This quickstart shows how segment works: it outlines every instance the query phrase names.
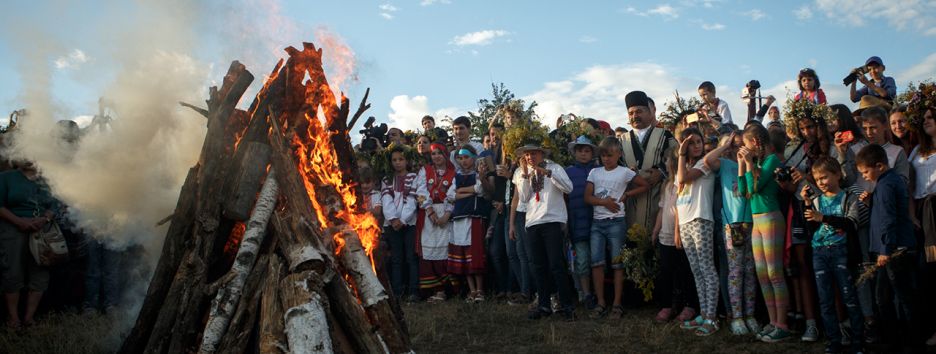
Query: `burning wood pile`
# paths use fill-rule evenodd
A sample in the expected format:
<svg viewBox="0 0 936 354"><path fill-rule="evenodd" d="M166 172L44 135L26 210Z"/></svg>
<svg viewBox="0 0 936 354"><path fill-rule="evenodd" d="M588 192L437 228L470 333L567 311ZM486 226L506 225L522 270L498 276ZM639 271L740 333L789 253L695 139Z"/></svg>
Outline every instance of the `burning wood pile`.
<svg viewBox="0 0 936 354"><path fill-rule="evenodd" d="M348 135L349 101L342 95L339 102L328 85L322 66L322 52L306 42L301 50L287 47L288 60L280 60L247 111L234 108L254 77L242 64L233 61L220 89L211 87L207 110L193 107L207 118L207 133L198 163L192 167L182 188L159 261L137 320L121 349L123 353L300 352L410 352L410 343L400 310L373 269L372 253L378 244L379 224L363 207L363 198L353 179L354 160ZM350 125L369 107L364 97Z"/></svg>

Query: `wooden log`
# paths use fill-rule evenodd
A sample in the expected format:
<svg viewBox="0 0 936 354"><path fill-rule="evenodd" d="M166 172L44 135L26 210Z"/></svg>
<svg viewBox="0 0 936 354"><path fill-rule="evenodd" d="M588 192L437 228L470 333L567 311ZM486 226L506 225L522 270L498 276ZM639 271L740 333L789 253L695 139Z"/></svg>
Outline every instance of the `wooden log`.
<svg viewBox="0 0 936 354"><path fill-rule="evenodd" d="M164 303L173 280L183 257L187 249L186 245L192 243L185 239L190 233L194 220L193 216L196 203L195 199L197 186L198 165L189 170L189 172L181 189L175 210L171 217L172 221L167 232L161 253L142 306L134 326L123 343L120 352L125 353L138 353L143 351L156 320L158 314Z"/></svg>
<svg viewBox="0 0 936 354"><path fill-rule="evenodd" d="M268 267L267 276L263 284L261 297L258 352L271 354L278 353L286 353L288 349L283 324L283 313L280 299L278 286L283 276L283 267L282 262L278 256L276 257L271 257Z"/></svg>
<svg viewBox="0 0 936 354"><path fill-rule="evenodd" d="M258 325L261 297L261 287L268 276L268 264L270 259L278 256L269 252L263 252L259 258L253 270L247 279L243 289L243 295L236 307L228 328L220 342L218 351L223 353L244 352L248 342ZM266 246L267 250L272 249Z"/></svg>
<svg viewBox="0 0 936 354"><path fill-rule="evenodd" d="M358 353L384 353L389 351L378 334L375 326L370 323L366 313L357 298L352 294L349 286L343 277L334 277L326 285L324 289L328 297L330 305L336 314L342 314L336 317L336 321L346 333Z"/></svg>
<svg viewBox="0 0 936 354"><path fill-rule="evenodd" d="M244 221L249 217L261 186L261 181L266 174L270 159L271 149L269 145L253 141L243 143L238 149L237 155L239 159L234 165L232 183L224 205L224 214L229 220Z"/></svg>
<svg viewBox="0 0 936 354"><path fill-rule="evenodd" d="M274 172L270 172L262 187L236 255L235 261L229 272L230 276L223 278L225 282L220 288L212 303L212 307L208 321L203 331L203 337L199 353L214 353L230 322L236 305L240 300L244 285L253 268L266 232L268 222L275 206L278 193L277 181L274 177Z"/></svg>
<svg viewBox="0 0 936 354"><path fill-rule="evenodd" d="M284 332L286 336L289 351L297 353L332 353L332 343L328 328L327 316L325 312L325 305L321 293L322 280L315 271L304 271L287 275L280 283L281 299L284 310Z"/></svg>

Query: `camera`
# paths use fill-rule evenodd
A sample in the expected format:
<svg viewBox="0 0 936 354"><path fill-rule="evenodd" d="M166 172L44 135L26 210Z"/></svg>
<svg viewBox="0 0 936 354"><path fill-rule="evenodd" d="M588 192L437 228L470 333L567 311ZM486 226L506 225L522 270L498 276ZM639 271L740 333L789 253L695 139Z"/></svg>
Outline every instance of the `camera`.
<svg viewBox="0 0 936 354"><path fill-rule="evenodd" d="M386 135L388 131L388 126L384 123L374 127L376 117L370 116L364 125L364 129L359 131L364 137L361 143L361 150L367 152L373 152L385 145L386 145Z"/></svg>
<svg viewBox="0 0 936 354"><path fill-rule="evenodd" d="M782 166L775 169L775 177L778 182L788 182L792 181L792 168L788 166Z"/></svg>
<svg viewBox="0 0 936 354"><path fill-rule="evenodd" d="M866 66L857 67L850 72L848 76L843 79L843 84L847 86L853 84L857 79L859 75L865 75L868 71Z"/></svg>

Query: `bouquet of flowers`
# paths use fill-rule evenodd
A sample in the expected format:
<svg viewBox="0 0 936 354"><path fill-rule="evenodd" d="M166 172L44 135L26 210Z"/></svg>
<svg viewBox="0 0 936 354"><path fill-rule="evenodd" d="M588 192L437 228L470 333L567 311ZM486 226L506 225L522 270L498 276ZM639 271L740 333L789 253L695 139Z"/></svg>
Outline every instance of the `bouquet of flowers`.
<svg viewBox="0 0 936 354"><path fill-rule="evenodd" d="M915 86L911 83L906 92L897 97L897 102L907 105L907 115L912 127L920 126L926 110L931 109L936 109L936 83L930 82L922 82Z"/></svg>
<svg viewBox="0 0 936 354"><path fill-rule="evenodd" d="M634 282L644 295L644 301L648 301L652 299L655 278L657 270L657 256L656 251L648 232L641 224L634 224L628 229L627 233L628 241L636 245L636 247L622 247L618 256L614 257L612 262L624 265L625 279Z"/></svg>

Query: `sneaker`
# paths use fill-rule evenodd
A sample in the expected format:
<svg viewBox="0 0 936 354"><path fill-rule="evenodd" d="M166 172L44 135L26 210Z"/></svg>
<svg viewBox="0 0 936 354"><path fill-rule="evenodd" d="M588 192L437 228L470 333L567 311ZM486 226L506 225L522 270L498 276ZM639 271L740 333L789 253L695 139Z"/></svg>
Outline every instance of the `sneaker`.
<svg viewBox="0 0 936 354"><path fill-rule="evenodd" d="M680 326L680 328L689 330L693 330L696 329L702 325L704 321L703 317L700 315L689 321L684 321Z"/></svg>
<svg viewBox="0 0 936 354"><path fill-rule="evenodd" d="M806 326L806 328L801 338L801 341L806 342L816 342L819 337L819 332L817 326L813 325Z"/></svg>
<svg viewBox="0 0 936 354"><path fill-rule="evenodd" d="M771 333L777 328L772 325L773 324L768 324L764 326L763 326L760 331L755 334L755 338L758 340L763 340L764 337L769 335Z"/></svg>
<svg viewBox="0 0 936 354"><path fill-rule="evenodd" d="M769 334L762 336L761 339L763 342L772 343L779 342L788 339L792 337L792 333L790 331L777 327Z"/></svg>
<svg viewBox="0 0 936 354"><path fill-rule="evenodd" d="M864 334L865 338L865 344L874 344L879 342L880 338L877 323L876 321L866 321Z"/></svg>
<svg viewBox="0 0 936 354"><path fill-rule="evenodd" d="M515 293L510 296L507 301L508 305L512 306L516 306L526 304L530 303L529 302L529 296L528 298L525 294L519 293Z"/></svg>
<svg viewBox="0 0 936 354"><path fill-rule="evenodd" d="M588 294L584 296L583 302L586 308L586 309L591 310L595 308L597 304L597 297L593 294Z"/></svg>
<svg viewBox="0 0 936 354"><path fill-rule="evenodd" d="M447 298L444 292L440 291L441 292L437 292L432 296L427 299L428 304L429 303L437 303L444 302Z"/></svg>
<svg viewBox="0 0 936 354"><path fill-rule="evenodd" d="M672 309L670 308L662 308L658 313L655 318L655 321L661 323L667 322L671 319L672 315Z"/></svg>
<svg viewBox="0 0 936 354"><path fill-rule="evenodd" d="M731 324L730 326L732 335L741 336L749 334L748 329L743 320L739 319L731 320Z"/></svg>
<svg viewBox="0 0 936 354"><path fill-rule="evenodd" d="M556 294L552 294L550 298L551 306L552 311L555 312L559 311L561 307Z"/></svg>
<svg viewBox="0 0 936 354"><path fill-rule="evenodd" d="M755 318L751 317L749 317L745 320L745 324L748 329L750 334L754 334L757 338L759 335L762 330L762 328Z"/></svg>
<svg viewBox="0 0 936 354"><path fill-rule="evenodd" d="M473 299L473 302L476 303L484 302L485 300L485 298L483 292L480 292L479 290Z"/></svg>
<svg viewBox="0 0 936 354"><path fill-rule="evenodd" d="M528 306L528 310L533 310L538 308L538 294L534 294L534 295L531 302L530 302Z"/></svg>

